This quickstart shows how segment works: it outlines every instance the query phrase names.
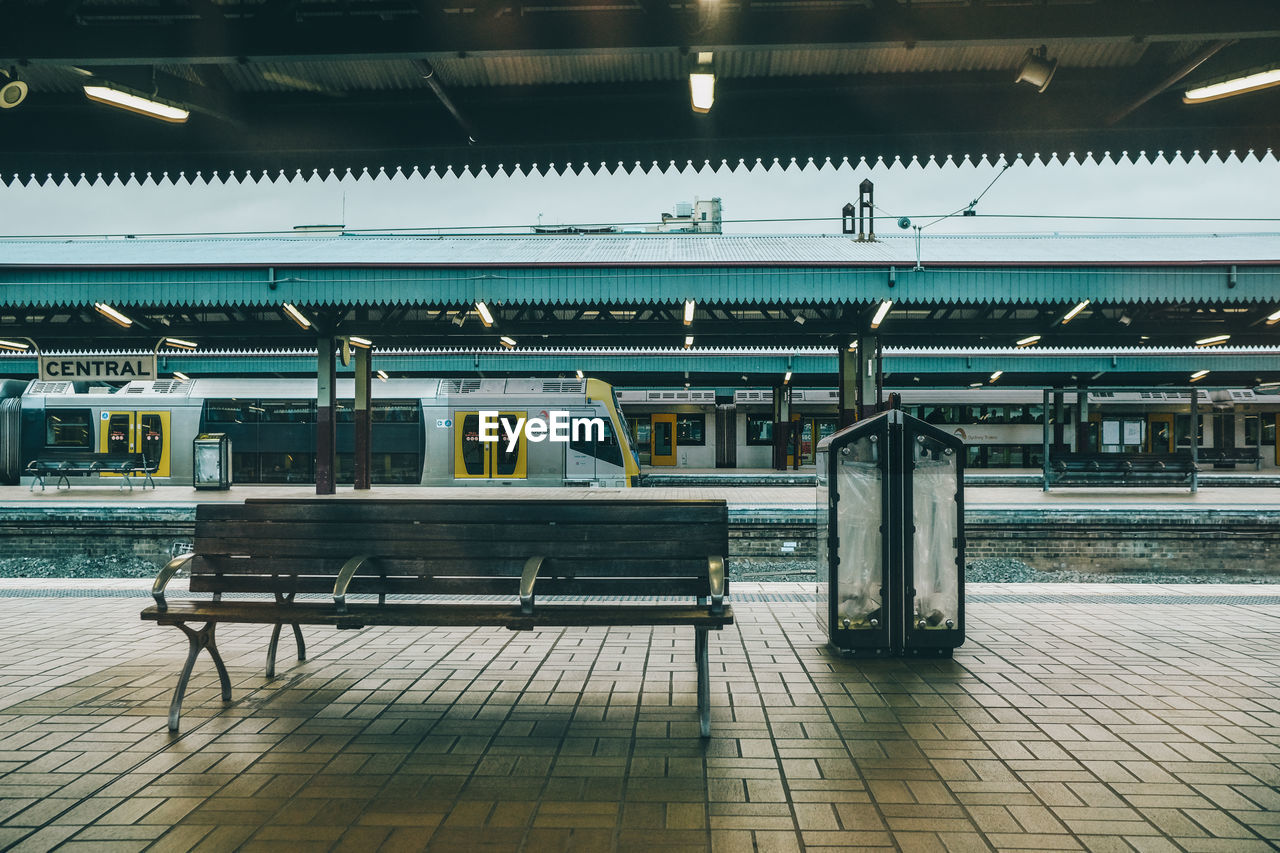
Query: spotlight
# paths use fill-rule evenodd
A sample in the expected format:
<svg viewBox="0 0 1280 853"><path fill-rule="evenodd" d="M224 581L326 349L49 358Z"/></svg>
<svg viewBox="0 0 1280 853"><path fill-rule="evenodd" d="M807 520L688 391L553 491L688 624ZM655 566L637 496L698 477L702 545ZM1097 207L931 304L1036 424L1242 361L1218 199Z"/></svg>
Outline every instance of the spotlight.
<svg viewBox="0 0 1280 853"><path fill-rule="evenodd" d="M7 74L0 71L0 109L10 109L16 107L24 101L29 91L26 83L18 79L12 70Z"/></svg>
<svg viewBox="0 0 1280 853"><path fill-rule="evenodd" d="M1038 51L1029 50L1019 67L1017 72L1016 83L1024 82L1036 87L1041 94L1047 89L1056 71L1057 59L1051 60L1047 58L1047 49L1045 45L1041 45Z"/></svg>

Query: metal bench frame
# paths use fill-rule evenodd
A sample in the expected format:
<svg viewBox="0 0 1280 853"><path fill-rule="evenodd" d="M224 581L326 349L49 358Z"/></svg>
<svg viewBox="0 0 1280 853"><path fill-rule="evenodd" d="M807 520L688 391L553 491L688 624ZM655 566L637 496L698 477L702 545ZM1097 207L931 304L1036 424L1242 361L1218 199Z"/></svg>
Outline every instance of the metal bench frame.
<svg viewBox="0 0 1280 853"><path fill-rule="evenodd" d="M30 489L32 493L38 483L44 492L47 478L56 475L55 490L65 487L71 489L69 477L108 474L117 474L121 476L120 490L133 489L133 477L141 474L144 478L142 485L144 490L149 484L154 491L156 486L151 476L159 467L146 462L145 457L140 454L129 454L107 453L85 453L82 458L39 457L26 465L26 472L34 476Z"/></svg>

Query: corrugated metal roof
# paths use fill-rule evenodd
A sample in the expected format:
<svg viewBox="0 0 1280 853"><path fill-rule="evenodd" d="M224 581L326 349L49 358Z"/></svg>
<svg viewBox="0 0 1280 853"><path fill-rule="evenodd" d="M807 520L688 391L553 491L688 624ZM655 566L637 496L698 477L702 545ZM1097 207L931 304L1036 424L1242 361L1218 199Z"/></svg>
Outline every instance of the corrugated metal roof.
<svg viewBox="0 0 1280 853"><path fill-rule="evenodd" d="M0 240L0 267L229 267L238 266L427 267L734 266L846 266L855 267L914 266L917 260L914 238L895 234L864 243L847 236L752 236L623 234L579 236L525 235L503 236L282 236L261 238ZM1280 234L1051 236L924 236L919 259L927 266L969 265L1082 266L1137 264L1154 266L1192 264L1280 264Z"/></svg>

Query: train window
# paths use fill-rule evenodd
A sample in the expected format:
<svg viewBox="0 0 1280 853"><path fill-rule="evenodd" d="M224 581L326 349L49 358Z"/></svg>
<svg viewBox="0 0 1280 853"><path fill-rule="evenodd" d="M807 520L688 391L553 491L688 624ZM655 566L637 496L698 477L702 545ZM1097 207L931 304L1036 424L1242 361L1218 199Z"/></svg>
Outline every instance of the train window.
<svg viewBox="0 0 1280 853"><path fill-rule="evenodd" d="M275 452L261 453L259 458L260 472L260 483L306 483L315 481L314 468L314 454L310 451L293 453Z"/></svg>
<svg viewBox="0 0 1280 853"><path fill-rule="evenodd" d="M341 423L354 423L355 416L354 405L354 401L350 399L336 401L336 422Z"/></svg>
<svg viewBox="0 0 1280 853"><path fill-rule="evenodd" d="M255 400L233 399L213 399L205 401L204 423L211 424L257 423L261 408Z"/></svg>
<svg viewBox="0 0 1280 853"><path fill-rule="evenodd" d="M772 446L773 440L773 422L771 418L765 417L748 416L746 420L746 446Z"/></svg>
<svg viewBox="0 0 1280 853"><path fill-rule="evenodd" d="M257 453L248 453L236 452L233 448L232 455L232 482L237 483L260 483L259 461Z"/></svg>
<svg viewBox="0 0 1280 853"><path fill-rule="evenodd" d="M705 426L706 418L704 414L676 414L676 430L677 446L683 445L704 446L706 442L705 437Z"/></svg>
<svg viewBox="0 0 1280 853"><path fill-rule="evenodd" d="M582 436L571 433L570 449L583 454L589 455L615 466L622 466L622 451L611 423L605 421L604 426L604 432L603 441L583 440ZM595 430L586 430L590 438L595 439Z"/></svg>
<svg viewBox="0 0 1280 853"><path fill-rule="evenodd" d="M287 400L279 401L263 400L259 405L259 415L262 423L316 423L316 405L313 401L301 400Z"/></svg>
<svg viewBox="0 0 1280 853"><path fill-rule="evenodd" d="M1177 438L1177 446L1189 448L1191 444L1190 438L1191 430L1191 414L1175 414L1175 434ZM1197 442L1200 447L1205 446L1204 437L1204 415L1199 420L1197 436Z"/></svg>
<svg viewBox="0 0 1280 853"><path fill-rule="evenodd" d="M87 409L59 409L46 411L46 438L45 443L47 447L79 448L90 449L92 445L91 411Z"/></svg>
<svg viewBox="0 0 1280 853"><path fill-rule="evenodd" d="M375 484L418 484L421 480L421 456L417 453L383 453L373 452L371 456L370 480ZM354 483L354 453L338 453L336 463L336 483Z"/></svg>
<svg viewBox="0 0 1280 853"><path fill-rule="evenodd" d="M926 406L921 407L922 415L921 419L930 424L952 424L959 423L960 411L963 407L951 406Z"/></svg>
<svg viewBox="0 0 1280 853"><path fill-rule="evenodd" d="M416 423L420 422L421 406L418 401L410 400L381 400L372 402L371 420L376 423Z"/></svg>

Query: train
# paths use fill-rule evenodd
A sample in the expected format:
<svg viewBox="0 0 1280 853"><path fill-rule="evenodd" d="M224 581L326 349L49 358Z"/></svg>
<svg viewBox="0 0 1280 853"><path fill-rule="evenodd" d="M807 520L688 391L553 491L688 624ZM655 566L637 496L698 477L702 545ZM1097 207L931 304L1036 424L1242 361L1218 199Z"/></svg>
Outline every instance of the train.
<svg viewBox="0 0 1280 853"><path fill-rule="evenodd" d="M500 485L628 487L638 484L639 466L611 386L597 379L392 379L373 383L370 406L372 483L411 485ZM142 453L154 467L157 483L192 484L194 438L201 433L225 433L231 441L231 482L238 484L315 483L316 380L260 378L199 378L132 381L117 387L68 381L0 382L0 484L18 484L28 463L49 450L117 451ZM336 482L352 483L354 473L354 380L337 381ZM566 434L560 442L524 429L510 442L498 430L488 431L500 440L484 441L481 434L486 420L548 419L560 412L591 427Z"/></svg>
<svg viewBox="0 0 1280 853"><path fill-rule="evenodd" d="M379 484L635 486L643 471L771 468L774 431L772 389L619 389L597 379L516 378L404 379L374 382L371 415L372 481ZM191 483L191 442L198 433L226 433L232 441L231 480L238 484L315 482L315 380L257 378L132 381L119 387L69 382L0 380L0 483L19 484L26 464L49 448L138 451L154 460L158 482ZM983 387L967 389L906 389L896 392L903 410L956 435L965 442L968 469L1037 469L1042 465L1046 413L1053 445L1066 451L1164 453L1190 448L1192 425L1187 390L1064 392L1061 409L1052 401L1047 414L1042 390ZM1280 396L1251 389L1201 389L1198 448L1205 465L1273 470L1280 467ZM603 435L563 443L528 441L523 435L516 447L478 441L480 415L487 410L509 417L545 417L554 410L603 421ZM812 466L818 442L838 428L835 389L792 388L788 466ZM353 481L353 381L338 380L337 481Z"/></svg>

